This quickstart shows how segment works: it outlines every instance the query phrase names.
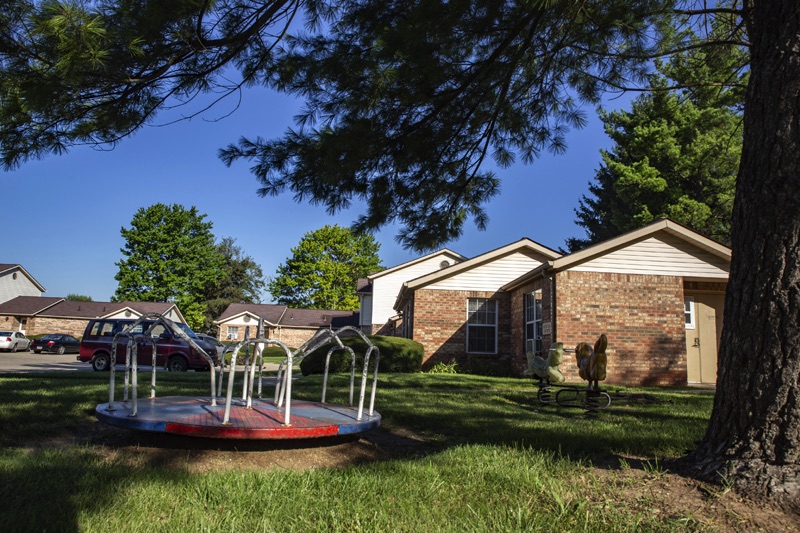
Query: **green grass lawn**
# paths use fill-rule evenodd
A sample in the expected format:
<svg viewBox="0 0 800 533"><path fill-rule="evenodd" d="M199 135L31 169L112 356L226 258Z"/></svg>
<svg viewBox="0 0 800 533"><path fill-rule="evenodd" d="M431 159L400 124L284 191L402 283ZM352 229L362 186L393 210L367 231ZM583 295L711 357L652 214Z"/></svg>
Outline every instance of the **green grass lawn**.
<svg viewBox="0 0 800 533"><path fill-rule="evenodd" d="M681 456L701 438L710 413L712 397L708 392L668 389L628 389L608 387L613 399L610 409L590 414L579 409L537 405L533 383L526 380L443 374L401 374L380 376L376 408L384 418L380 432L412 436L425 444L411 453L391 453L381 461L356 461L339 468L212 468L198 472L190 462L204 460L217 441L195 450L165 440L163 449L151 446L147 454L137 453L135 441L118 436L126 431L101 425L93 416L95 406L108 400L106 374L77 372L66 374L0 374L0 531L545 531L610 531L702 529L688 511L670 516L654 514L645 496L634 505L617 505L631 486L624 476L597 476L598 469L626 471L634 461L658 478L662 461ZM311 441L292 444L267 442L232 450L226 457L249 459L279 447L286 456L335 452L338 440ZM159 395L207 394L208 373L172 374L159 374ZM318 375L296 380L295 397L318 399L321 381ZM329 400L344 402L346 377L334 375Z"/></svg>

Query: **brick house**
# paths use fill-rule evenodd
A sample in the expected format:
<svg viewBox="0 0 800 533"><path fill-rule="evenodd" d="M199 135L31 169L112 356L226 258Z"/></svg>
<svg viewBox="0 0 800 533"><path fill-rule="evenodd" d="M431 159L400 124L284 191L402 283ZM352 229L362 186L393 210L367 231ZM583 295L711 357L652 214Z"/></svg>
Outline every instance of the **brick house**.
<svg viewBox="0 0 800 533"><path fill-rule="evenodd" d="M724 309L724 296L729 272L731 251L726 247L670 220L660 220L645 227L572 254L549 261L500 288L511 298L511 320L512 353L521 354L530 348L541 353L555 338L569 348L582 341L594 341L602 332L609 338L608 383L655 385L682 385L688 383L716 383L716 359ZM579 380L574 358L567 357L561 369L570 380ZM517 372L527 364L521 356L514 361Z"/></svg>
<svg viewBox="0 0 800 533"><path fill-rule="evenodd" d="M594 342L602 332L609 337L608 383L678 385L689 382L712 383L716 382L716 351L720 332L731 253L728 248L670 220L659 220L651 225L566 256L525 239L450 267L403 283L393 308L404 317L400 335L419 341L425 346L425 366L438 361L479 362L498 366L519 376L527 366L526 350L543 353L555 338L569 348L582 341ZM561 367L570 381L579 381L573 357L567 357Z"/></svg>
<svg viewBox="0 0 800 533"><path fill-rule="evenodd" d="M439 361L446 362L454 360L464 363L468 361L510 367L515 357L510 326L512 320L510 294L501 290L501 287L550 260L560 257L559 253L526 238L456 264L404 282L396 298L394 308L404 318L398 335L420 342L424 347L424 367Z"/></svg>
<svg viewBox="0 0 800 533"><path fill-rule="evenodd" d="M219 340L239 341L244 340L246 331L249 338L256 338L259 320L263 318L266 338L278 340L293 348L297 347L310 338L320 329L338 329L345 326L357 326L359 322L358 313L350 311L295 309L279 304L247 304L235 303L230 305L214 323L219 326Z"/></svg>
<svg viewBox="0 0 800 533"><path fill-rule="evenodd" d="M159 313L176 322L187 323L175 304L171 303L147 302L97 302L69 301L62 298L34 296L19 296L6 302L0 303L0 329L22 331L27 335L38 335L48 333L63 333L81 337L89 320L96 318L136 318L149 313Z"/></svg>
<svg viewBox="0 0 800 533"><path fill-rule="evenodd" d="M8 301L20 296L40 296L46 289L37 281L19 264L0 264L0 303Z"/></svg>
<svg viewBox="0 0 800 533"><path fill-rule="evenodd" d="M358 280L357 292L360 304L360 327L367 335L395 335L400 324L400 317L393 308L398 293L404 282L451 266L466 261L466 257L447 249L442 249L419 258L370 275L366 278Z"/></svg>

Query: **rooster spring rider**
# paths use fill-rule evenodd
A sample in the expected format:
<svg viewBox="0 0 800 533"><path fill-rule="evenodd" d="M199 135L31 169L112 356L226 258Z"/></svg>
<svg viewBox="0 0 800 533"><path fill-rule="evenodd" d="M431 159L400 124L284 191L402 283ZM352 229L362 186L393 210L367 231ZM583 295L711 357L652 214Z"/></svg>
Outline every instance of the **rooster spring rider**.
<svg viewBox="0 0 800 533"><path fill-rule="evenodd" d="M559 369L565 353L562 343L558 342L552 344L548 352L547 358L536 355L532 352L527 352L528 367L524 372L524 376L538 377L539 381L538 386L537 399L542 403L551 403L555 402L555 398L552 392L551 385L554 383L563 383L566 379Z"/></svg>
<svg viewBox="0 0 800 533"><path fill-rule="evenodd" d="M573 387L560 390L556 395L556 400L559 405L579 405L591 410L607 408L611 402L610 396L599 388L599 382L606 379L607 356L606 352L608 343L606 335L602 333L592 348L589 343L581 342L575 347L575 355L580 377L588 382L587 389L580 389ZM580 399L581 395L585 396L581 403Z"/></svg>

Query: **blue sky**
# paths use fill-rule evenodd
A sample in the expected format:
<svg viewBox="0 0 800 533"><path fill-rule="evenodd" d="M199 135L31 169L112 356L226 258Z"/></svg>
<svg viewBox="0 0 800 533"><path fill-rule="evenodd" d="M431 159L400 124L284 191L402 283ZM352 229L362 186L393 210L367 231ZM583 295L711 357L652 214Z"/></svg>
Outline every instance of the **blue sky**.
<svg viewBox="0 0 800 533"><path fill-rule="evenodd" d="M70 293L89 295L96 301L108 301L116 290L116 263L122 258L120 228L128 226L137 209L158 203L194 206L212 222L216 238L233 237L239 246L262 266L265 276L272 276L304 234L327 224L349 225L359 212L357 208L330 217L323 208L294 203L290 195L260 199L256 193L258 184L244 162L227 169L217 157L217 150L243 136L273 138L290 127L301 104L286 96L258 88L245 90L240 107L223 119L237 104L232 98L200 117L170 125L146 127L111 150L103 151L87 147L74 148L67 154L29 162L3 176L4 205L0 213L6 233L0 263L20 264L47 289L44 295L62 297ZM567 238L584 234L575 223L574 209L600 163L600 149L611 146L593 109L586 108L589 125L568 135L568 153L558 156L545 155L531 166L519 164L499 171L502 192L486 207L490 219L487 231L479 231L470 221L460 239L445 246L470 258L526 236L550 248L563 247ZM401 248L394 240L396 229L389 227L374 236L381 245L380 255L384 266L394 266L418 256ZM155 123L165 124L170 118L162 115ZM271 302L270 294L263 295L263 303Z"/></svg>

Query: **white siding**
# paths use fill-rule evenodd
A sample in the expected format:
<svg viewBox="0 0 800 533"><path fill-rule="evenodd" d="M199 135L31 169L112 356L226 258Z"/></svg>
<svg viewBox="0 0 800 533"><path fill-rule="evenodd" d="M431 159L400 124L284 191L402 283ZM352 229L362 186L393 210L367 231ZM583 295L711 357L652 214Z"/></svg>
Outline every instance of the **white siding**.
<svg viewBox="0 0 800 533"><path fill-rule="evenodd" d="M725 260L672 236L660 236L646 239L573 267L569 269L574 271L634 274L683 276L686 277L727 279L729 264Z"/></svg>
<svg viewBox="0 0 800 533"><path fill-rule="evenodd" d="M425 289L440 290L463 290L486 291L496 291L503 285L521 276L542 264L544 258L530 251L517 251L460 273L424 287Z"/></svg>
<svg viewBox="0 0 800 533"><path fill-rule="evenodd" d="M371 320L365 317L362 320L363 324L382 325L386 323L388 319L396 314L393 307L403 283L442 269L440 265L443 260L447 260L451 265L460 262L449 254L443 253L432 256L425 260L374 279L373 284Z"/></svg>
<svg viewBox="0 0 800 533"><path fill-rule="evenodd" d="M23 272L18 269L13 269L0 275L0 303L16 298L18 296L35 296L39 297L43 294L39 289Z"/></svg>

